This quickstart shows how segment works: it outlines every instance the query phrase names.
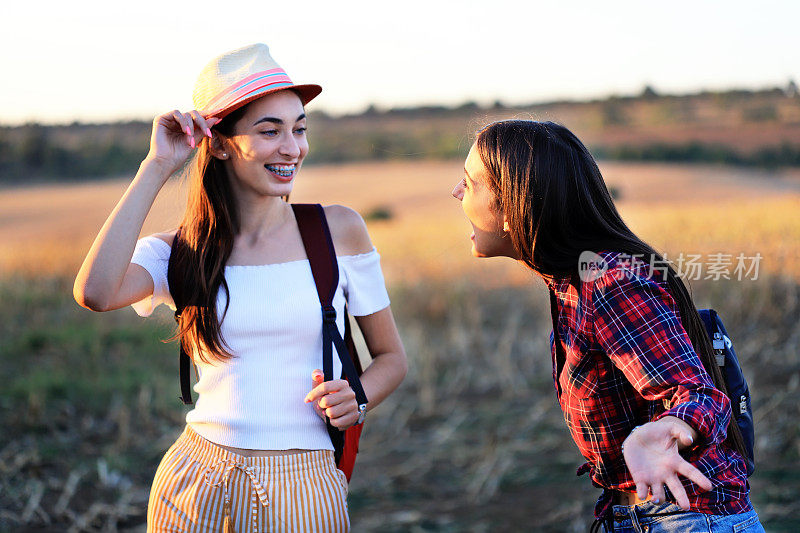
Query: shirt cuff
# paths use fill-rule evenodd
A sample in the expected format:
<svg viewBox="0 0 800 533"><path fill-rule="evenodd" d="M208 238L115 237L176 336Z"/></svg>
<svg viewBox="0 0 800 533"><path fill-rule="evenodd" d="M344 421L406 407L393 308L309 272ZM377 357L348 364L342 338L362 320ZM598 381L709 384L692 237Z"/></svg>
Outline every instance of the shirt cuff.
<svg viewBox="0 0 800 533"><path fill-rule="evenodd" d="M728 425L722 423L709 411L708 407L702 405L696 401L689 401L675 406L657 416L653 421L659 420L664 417L669 416L675 417L683 421L693 428L698 434L698 438L695 442L695 446L700 445L706 446L714 444L720 444L725 438L726 433L724 428Z"/></svg>

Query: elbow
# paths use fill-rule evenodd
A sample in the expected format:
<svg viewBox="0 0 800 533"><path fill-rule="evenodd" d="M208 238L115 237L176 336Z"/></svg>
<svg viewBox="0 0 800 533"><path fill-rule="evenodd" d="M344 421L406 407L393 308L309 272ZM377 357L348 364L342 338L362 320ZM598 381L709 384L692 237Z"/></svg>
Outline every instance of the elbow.
<svg viewBox="0 0 800 533"><path fill-rule="evenodd" d="M407 357L405 352L402 348L399 352L398 373L398 383L403 381L407 375L408 371L408 362Z"/></svg>
<svg viewBox="0 0 800 533"><path fill-rule="evenodd" d="M380 361L381 372L384 376L390 386L390 390L393 390L399 386L405 378L408 372L408 361L404 350L401 346L399 349L395 349L377 354L372 354L373 362L376 363Z"/></svg>
<svg viewBox="0 0 800 533"><path fill-rule="evenodd" d="M93 291L83 283L82 284L77 279L73 288L73 296L75 300L80 306L93 311L102 312L109 310L108 302L95 291Z"/></svg>

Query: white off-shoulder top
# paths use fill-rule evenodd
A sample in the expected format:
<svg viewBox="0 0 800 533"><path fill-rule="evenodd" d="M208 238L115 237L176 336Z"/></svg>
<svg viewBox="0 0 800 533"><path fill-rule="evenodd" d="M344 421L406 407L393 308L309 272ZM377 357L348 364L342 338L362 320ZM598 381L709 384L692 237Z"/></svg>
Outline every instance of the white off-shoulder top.
<svg viewBox="0 0 800 533"><path fill-rule="evenodd" d="M312 388L312 370L322 367L322 326L320 305L308 259L282 263L250 266L227 266L224 272L231 298L225 316L226 292L221 288L217 300L222 336L234 358L209 364L196 359L199 378L193 389L198 396L195 406L186 416L187 424L203 437L215 443L239 448L269 450L306 449L312 450L333 449L324 423L303 399ZM367 253L349 256L338 256L339 283L333 302L340 332L344 333L344 305L355 316L365 316L386 308L389 304L378 252L374 249ZM149 316L155 307L163 303L174 309L174 304L169 292L167 273L170 245L152 236L138 240L131 262L140 265L148 271L154 282L154 295L132 305L139 316ZM341 364L334 350L334 376L341 376Z"/></svg>

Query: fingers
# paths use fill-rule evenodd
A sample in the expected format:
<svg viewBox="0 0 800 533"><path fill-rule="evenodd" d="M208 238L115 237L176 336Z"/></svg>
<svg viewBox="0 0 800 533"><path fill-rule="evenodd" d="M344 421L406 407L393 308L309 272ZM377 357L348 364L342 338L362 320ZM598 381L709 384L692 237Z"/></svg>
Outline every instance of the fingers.
<svg viewBox="0 0 800 533"><path fill-rule="evenodd" d="M336 418L331 418L330 421L333 426L343 431L344 430L352 426L357 422L359 415L357 411L353 412L351 411L343 416Z"/></svg>
<svg viewBox="0 0 800 533"><path fill-rule="evenodd" d="M674 423L671 428L670 434L679 444L679 448L683 449L688 448L692 446L694 442L692 435L686 429L681 427ZM688 425L684 423L683 425L688 428Z"/></svg>
<svg viewBox="0 0 800 533"><path fill-rule="evenodd" d="M691 464L683 460L676 469L678 473L687 478L700 487L705 491L710 491L713 487L712 482L695 467Z"/></svg>
<svg viewBox="0 0 800 533"><path fill-rule="evenodd" d="M328 394L341 390L345 388L349 388L349 383L345 380L340 379L338 380L333 380L321 383L313 388L307 395L304 400L307 403L317 400Z"/></svg>
<svg viewBox="0 0 800 533"><path fill-rule="evenodd" d="M312 373L312 380L314 387L303 400L307 403L313 403L314 409L321 418L328 418L333 426L343 430L355 424L359 416L357 403L355 399L355 394L346 380L335 380L324 382L323 372L316 368Z"/></svg>
<svg viewBox="0 0 800 533"><path fill-rule="evenodd" d="M334 419L350 414L357 413L358 407L354 399L349 401L340 403L336 405L329 407L320 406L324 411L327 417L333 420Z"/></svg>
<svg viewBox="0 0 800 533"><path fill-rule="evenodd" d="M186 135L186 141L192 149L195 147L194 132L194 122L192 116L188 113L183 113L177 110L174 110L171 115L174 122L179 130Z"/></svg>
<svg viewBox="0 0 800 533"><path fill-rule="evenodd" d="M644 500L647 498L649 491L649 485L645 483L640 482L636 482L636 488L637 498L640 500Z"/></svg>
<svg viewBox="0 0 800 533"><path fill-rule="evenodd" d="M345 380L346 388L324 394L314 403L325 411L326 416L332 419L340 417L348 413L357 412L358 405L355 399L355 394ZM313 399L313 393L318 390L326 388L327 383L322 383L315 388L310 395Z"/></svg>
<svg viewBox="0 0 800 533"><path fill-rule="evenodd" d="M664 489L664 484L659 482L651 485L650 487L650 491L653 497L652 500L655 504L661 503L666 501L666 495Z"/></svg>
<svg viewBox="0 0 800 533"><path fill-rule="evenodd" d="M332 393L326 395L319 400L319 405L324 408L332 407L344 403L352 401L356 406L355 399L355 393L349 386L348 388Z"/></svg>
<svg viewBox="0 0 800 533"><path fill-rule="evenodd" d="M187 113L180 112L178 109L161 116L170 119L163 124L174 133L179 132L186 135L186 143L194 149L203 136L210 138L214 137L210 128L219 123L221 119L214 117L206 119L197 111L193 110Z"/></svg>
<svg viewBox="0 0 800 533"><path fill-rule="evenodd" d="M679 463L671 467L667 471L654 472L647 476L642 471L632 475L636 486L637 497L643 501L650 491L653 503L663 503L667 501L664 486L668 488L677 504L685 510L689 510L689 498L678 474L688 479L706 491L712 488L711 481L695 467L689 463L681 459Z"/></svg>
<svg viewBox="0 0 800 533"><path fill-rule="evenodd" d="M315 369L312 373L312 389L323 383L324 379L324 373L319 369ZM323 420L325 420L326 416L323 409L318 405L318 402L314 402L312 405L316 414Z"/></svg>
<svg viewBox="0 0 800 533"><path fill-rule="evenodd" d="M313 408L315 412L323 421L326 419L326 415L323 409L319 407L317 403L313 403Z"/></svg>
<svg viewBox="0 0 800 533"><path fill-rule="evenodd" d="M212 138L211 125L215 124L214 120L219 120L214 117L208 120L208 121L200 115L198 111L194 110L189 112L195 124L201 133L203 135L209 138Z"/></svg>
<svg viewBox="0 0 800 533"><path fill-rule="evenodd" d="M682 484L676 474L667 479L666 484L673 496L677 504L684 510L689 510L689 504L688 497Z"/></svg>

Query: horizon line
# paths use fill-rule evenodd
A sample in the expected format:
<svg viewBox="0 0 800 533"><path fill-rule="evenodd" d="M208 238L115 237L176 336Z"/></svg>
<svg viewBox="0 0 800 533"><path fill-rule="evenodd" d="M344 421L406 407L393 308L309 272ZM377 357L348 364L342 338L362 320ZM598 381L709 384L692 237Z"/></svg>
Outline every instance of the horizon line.
<svg viewBox="0 0 800 533"><path fill-rule="evenodd" d="M732 86L722 89L699 88L682 92L663 92L646 82L637 93L608 92L584 98L576 97L550 98L522 103L513 103L500 97L475 99L468 98L456 103L438 103L421 101L417 104L393 106L386 106L371 102L364 105L359 110L335 111L322 107L309 111L309 114L322 114L332 118L345 118L363 115L373 110L379 113L387 113L395 111L409 111L428 108L435 108L451 110L473 105L485 109L496 107L498 103L507 108L522 108L564 104L591 104L616 99L661 98L687 97L742 92L756 93L780 90L788 96L798 95L798 86L794 79L790 78L782 85L764 85L757 87ZM129 116L121 115L116 118L101 120L75 118L49 122L36 119L23 119L11 122L0 122L0 128L11 128L31 125L50 126L94 125L132 122L150 122L156 115Z"/></svg>

